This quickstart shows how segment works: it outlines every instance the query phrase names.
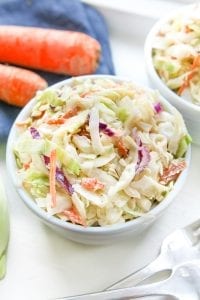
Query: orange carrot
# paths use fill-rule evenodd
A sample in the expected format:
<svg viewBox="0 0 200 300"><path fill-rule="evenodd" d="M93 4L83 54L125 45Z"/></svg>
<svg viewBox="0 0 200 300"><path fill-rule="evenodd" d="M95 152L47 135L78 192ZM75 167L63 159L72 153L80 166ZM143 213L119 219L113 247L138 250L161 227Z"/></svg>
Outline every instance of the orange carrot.
<svg viewBox="0 0 200 300"><path fill-rule="evenodd" d="M56 151L55 149L51 151L50 156L50 173L49 177L50 179L49 178L50 184L50 192L52 203L52 207L55 207L56 205Z"/></svg>
<svg viewBox="0 0 200 300"><path fill-rule="evenodd" d="M80 111L80 107L79 106L75 106L75 107L70 109L64 114L63 118L66 119L70 118L76 115L78 115L76 114Z"/></svg>
<svg viewBox="0 0 200 300"><path fill-rule="evenodd" d="M47 124L52 125L57 125L64 124L66 120L62 118L57 118L59 119L49 119L47 122Z"/></svg>
<svg viewBox="0 0 200 300"><path fill-rule="evenodd" d="M184 29L185 33L190 33L192 31L188 25L186 25Z"/></svg>
<svg viewBox="0 0 200 300"><path fill-rule="evenodd" d="M86 223L77 212L75 208L73 207L69 210L64 210L63 213L73 224L78 224L82 225L86 227Z"/></svg>
<svg viewBox="0 0 200 300"><path fill-rule="evenodd" d="M191 79L193 78L196 73L197 70L200 66L200 55L198 55L194 57L193 62L190 68L191 71L184 81L182 85L180 87L177 93L179 94L177 95L181 95L185 89L189 87Z"/></svg>
<svg viewBox="0 0 200 300"><path fill-rule="evenodd" d="M85 189L95 191L104 189L105 186L106 185L95 178L82 178L81 183L81 184Z"/></svg>
<svg viewBox="0 0 200 300"><path fill-rule="evenodd" d="M191 71L190 73L185 79L183 83L178 90L177 94L180 95L182 94L185 89L189 87L191 79L194 77L195 73L195 71Z"/></svg>
<svg viewBox="0 0 200 300"><path fill-rule="evenodd" d="M31 161L23 164L23 168L26 170L31 167L30 166Z"/></svg>
<svg viewBox="0 0 200 300"><path fill-rule="evenodd" d="M96 69L98 64L101 48L99 43L91 37L83 33L70 31L51 29L33 27L13 26L2 26L0 28L0 61L23 66L35 69L39 69L55 73L72 75L73 76L93 73Z"/></svg>
<svg viewBox="0 0 200 300"><path fill-rule="evenodd" d="M60 125L65 123L66 119L70 118L76 115L77 115L77 114L80 109L78 106L76 107L75 107L71 109L68 110L63 116L56 119L49 119L47 122L47 124L52 125Z"/></svg>
<svg viewBox="0 0 200 300"><path fill-rule="evenodd" d="M196 55L198 56L194 57L193 63L191 67L192 69L199 68L200 66L200 55Z"/></svg>
<svg viewBox="0 0 200 300"><path fill-rule="evenodd" d="M47 87L47 82L41 77L37 74L31 71L23 69L16 67L4 65L0 64L0 99L4 101L9 104L18 106L23 107L29 100L35 96L37 90L41 90Z"/></svg>
<svg viewBox="0 0 200 300"><path fill-rule="evenodd" d="M169 167L164 169L163 173L160 178L160 182L163 184L167 184L171 181L175 181L183 170L186 168L186 164L185 161L181 161L177 163L172 163Z"/></svg>
<svg viewBox="0 0 200 300"><path fill-rule="evenodd" d="M124 143L121 138L117 143L118 144L116 144L119 155L126 158L128 155L129 150L128 150L124 144Z"/></svg>
<svg viewBox="0 0 200 300"><path fill-rule="evenodd" d="M85 92L81 94L80 93L80 97L84 98L92 94L92 92L90 91L86 92Z"/></svg>

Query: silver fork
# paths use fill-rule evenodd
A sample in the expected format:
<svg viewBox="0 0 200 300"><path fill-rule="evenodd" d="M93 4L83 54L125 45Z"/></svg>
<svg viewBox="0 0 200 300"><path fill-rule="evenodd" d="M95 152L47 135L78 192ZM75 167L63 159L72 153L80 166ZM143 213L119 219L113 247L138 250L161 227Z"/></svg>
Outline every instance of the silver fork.
<svg viewBox="0 0 200 300"><path fill-rule="evenodd" d="M168 235L163 241L161 247L160 253L157 258L145 267L131 274L117 282L108 287L106 290L116 289L127 287L134 286L140 283L158 272L165 270L171 270L174 266L190 260L196 259L200 258L200 219L199 219L183 228L177 230Z"/></svg>
<svg viewBox="0 0 200 300"><path fill-rule="evenodd" d="M200 300L200 260L196 261L186 263L175 267L172 272L171 276L167 279L161 282L147 285L118 289L113 290L109 290L102 292L86 294L69 297L59 299L74 300L115 300L119 299L128 300L138 297L137 298L148 296L168 296L167 299L188 300Z"/></svg>

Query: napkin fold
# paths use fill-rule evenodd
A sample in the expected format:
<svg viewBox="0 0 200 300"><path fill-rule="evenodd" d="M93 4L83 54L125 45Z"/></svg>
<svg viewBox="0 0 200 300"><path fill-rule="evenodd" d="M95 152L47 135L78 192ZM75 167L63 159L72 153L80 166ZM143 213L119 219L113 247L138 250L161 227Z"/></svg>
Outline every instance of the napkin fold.
<svg viewBox="0 0 200 300"><path fill-rule="evenodd" d="M105 20L101 14L94 8L78 0L6 0L0 2L0 25L19 25L40 27L71 30L76 31L83 32L95 38L100 42L102 49L102 53L100 63L98 68L95 74L114 74L114 69L109 41L109 36ZM0 101L0 141L6 139L13 122L20 110L19 108L8 105ZM50 86L51 85L59 81L67 78L67 76L33 70L45 78Z"/></svg>

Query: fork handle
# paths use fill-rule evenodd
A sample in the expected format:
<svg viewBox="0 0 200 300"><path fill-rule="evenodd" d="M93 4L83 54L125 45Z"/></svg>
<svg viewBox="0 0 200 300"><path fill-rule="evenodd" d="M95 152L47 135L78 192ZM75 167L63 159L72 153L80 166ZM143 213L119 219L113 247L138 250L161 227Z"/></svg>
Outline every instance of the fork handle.
<svg viewBox="0 0 200 300"><path fill-rule="evenodd" d="M154 274L160 271L167 269L169 269L170 266L167 263L167 262L163 256L159 255L158 257L149 264L143 268L131 274L117 282L106 288L106 290L110 290L117 289L134 286L148 278Z"/></svg>
<svg viewBox="0 0 200 300"><path fill-rule="evenodd" d="M168 299L178 299L174 294L166 290L161 283L151 285L147 286L130 287L130 288L110 290L101 292L85 294L73 296L69 297L61 298L61 300L129 300L133 298L138 298L148 296L168 296Z"/></svg>

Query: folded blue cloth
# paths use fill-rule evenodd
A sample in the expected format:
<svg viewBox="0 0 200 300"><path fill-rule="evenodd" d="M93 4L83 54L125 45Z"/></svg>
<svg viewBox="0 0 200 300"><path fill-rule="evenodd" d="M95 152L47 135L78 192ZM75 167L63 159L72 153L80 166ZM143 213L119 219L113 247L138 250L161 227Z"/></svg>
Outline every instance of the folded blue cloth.
<svg viewBox="0 0 200 300"><path fill-rule="evenodd" d="M77 0L6 0L0 3L0 25L19 25L43 27L77 31L86 33L99 41L102 48L102 54L99 67L96 72L98 74L114 74L114 70L108 36L108 32L105 21L101 14L94 8ZM7 138L10 128L20 109L0 102L0 141ZM49 85L50 85L56 82L68 78L64 75L60 75L44 72L37 72L47 80Z"/></svg>

